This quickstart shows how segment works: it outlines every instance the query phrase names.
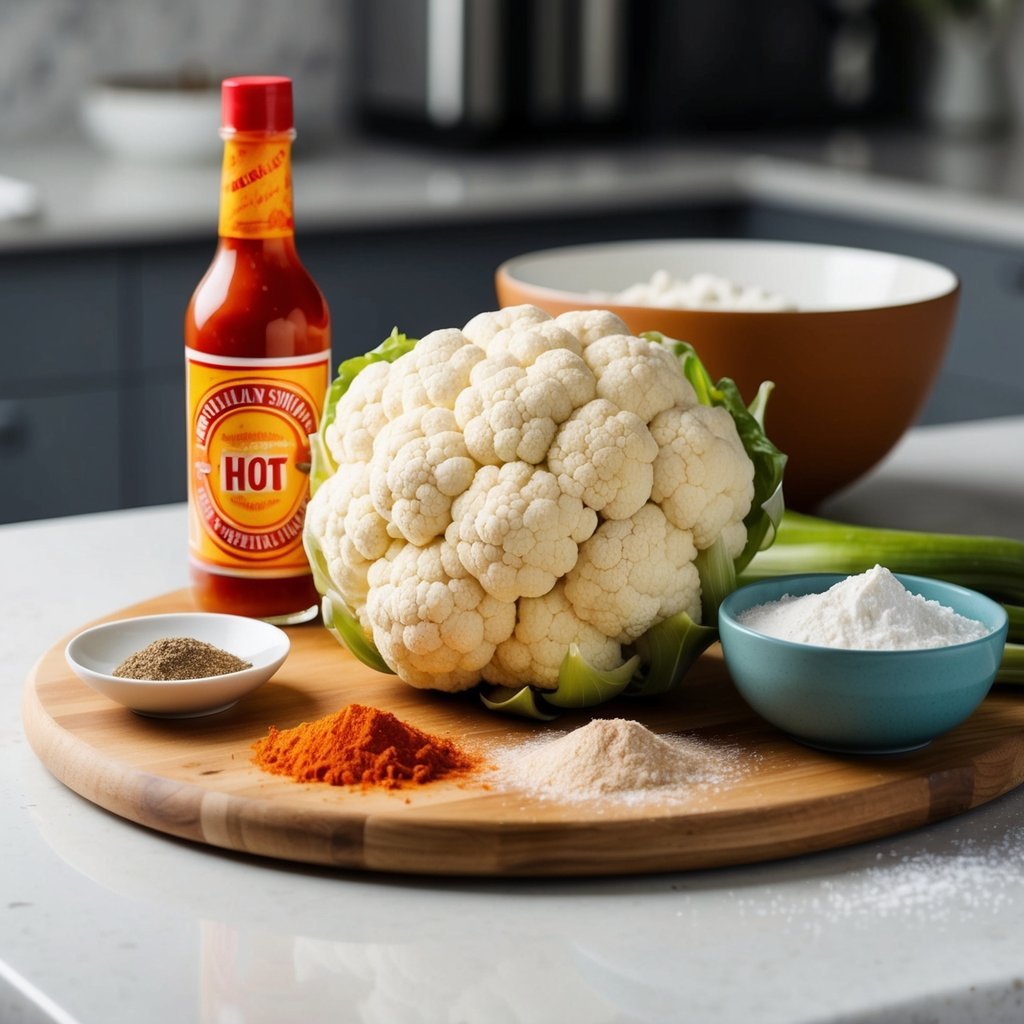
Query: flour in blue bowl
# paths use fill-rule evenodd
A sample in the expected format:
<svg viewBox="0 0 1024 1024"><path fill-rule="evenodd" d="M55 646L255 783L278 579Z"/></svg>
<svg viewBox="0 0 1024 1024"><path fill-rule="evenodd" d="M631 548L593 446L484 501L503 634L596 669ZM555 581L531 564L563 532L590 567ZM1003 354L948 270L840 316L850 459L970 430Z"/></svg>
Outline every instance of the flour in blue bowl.
<svg viewBox="0 0 1024 1024"><path fill-rule="evenodd" d="M944 647L973 641L989 634L990 630L984 623L963 616L938 602L912 593L886 568L877 565L866 572L846 578L822 593L799 596L786 595L777 601L752 607L737 616L738 621L749 629L792 642L859 650L902 650Z"/></svg>

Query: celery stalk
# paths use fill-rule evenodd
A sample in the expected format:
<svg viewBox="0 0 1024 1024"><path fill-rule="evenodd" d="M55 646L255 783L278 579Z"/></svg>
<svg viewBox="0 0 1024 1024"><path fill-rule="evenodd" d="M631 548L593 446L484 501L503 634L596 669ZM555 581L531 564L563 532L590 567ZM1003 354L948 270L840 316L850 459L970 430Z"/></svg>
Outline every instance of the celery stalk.
<svg viewBox="0 0 1024 1024"><path fill-rule="evenodd" d="M740 582L744 583L776 576L807 572L860 573L879 563L894 572L936 577L977 590L1016 606L1024 603L1024 542L1006 538L922 532L842 524L786 509L773 545L755 556L743 572ZM1024 615L1019 609L1012 613L1019 627Z"/></svg>
<svg viewBox="0 0 1024 1024"><path fill-rule="evenodd" d="M1009 618L1008 641L998 681L1024 683L1024 590L1024 542L1009 538L924 532L843 524L789 510L783 516L773 547L758 553L738 579L741 584L783 575L811 572L838 573L848 575L863 572L879 563L894 572L938 578L979 591L1003 603Z"/></svg>
<svg viewBox="0 0 1024 1024"><path fill-rule="evenodd" d="M996 683L1015 684L1019 685L1024 684L1024 645L1015 643L1009 643L1005 646L1003 658L996 676Z"/></svg>
<svg viewBox="0 0 1024 1024"><path fill-rule="evenodd" d="M1004 604L1003 606L1007 613L1009 626L1008 631L1008 636L1010 641L1018 643L1024 642L1024 607L1018 605Z"/></svg>

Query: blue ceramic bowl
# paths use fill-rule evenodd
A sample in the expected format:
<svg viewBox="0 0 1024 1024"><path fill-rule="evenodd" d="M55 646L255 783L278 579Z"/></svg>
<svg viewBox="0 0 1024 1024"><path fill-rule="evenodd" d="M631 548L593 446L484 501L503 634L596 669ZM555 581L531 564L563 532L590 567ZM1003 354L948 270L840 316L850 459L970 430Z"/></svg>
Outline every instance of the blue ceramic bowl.
<svg viewBox="0 0 1024 1024"><path fill-rule="evenodd" d="M916 749L964 721L979 705L991 687L1003 653L1008 627L1006 611L996 602L974 591L938 580L896 574L905 588L987 625L993 632L978 640L941 648L889 651L840 649L792 642L762 634L740 624L736 617L752 607L782 598L822 592L844 579L843 575L811 574L773 578L741 587L726 598L719 610L719 629L726 664L737 689L758 715L807 745L845 753L893 753Z"/></svg>

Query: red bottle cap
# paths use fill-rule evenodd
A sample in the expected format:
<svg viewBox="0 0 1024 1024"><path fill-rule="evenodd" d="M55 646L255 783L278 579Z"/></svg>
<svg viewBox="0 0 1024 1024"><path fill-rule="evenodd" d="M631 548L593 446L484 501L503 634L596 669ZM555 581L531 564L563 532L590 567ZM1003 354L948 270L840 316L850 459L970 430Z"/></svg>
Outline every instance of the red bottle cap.
<svg viewBox="0 0 1024 1024"><path fill-rule="evenodd" d="M294 128L291 79L281 76L241 76L223 80L221 93L222 101L221 125L223 130L231 132L287 132Z"/></svg>

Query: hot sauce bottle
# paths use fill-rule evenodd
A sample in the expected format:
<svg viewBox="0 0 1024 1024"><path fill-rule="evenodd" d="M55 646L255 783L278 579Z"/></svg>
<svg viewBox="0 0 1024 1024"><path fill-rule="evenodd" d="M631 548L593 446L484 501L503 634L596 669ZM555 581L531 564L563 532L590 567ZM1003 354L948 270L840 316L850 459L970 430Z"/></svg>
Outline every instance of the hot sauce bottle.
<svg viewBox="0 0 1024 1024"><path fill-rule="evenodd" d="M294 239L290 149L294 135L291 81L281 76L227 78L222 85L222 136L225 144L221 187L218 246L211 265L195 290L185 316L188 435L189 556L194 601L204 610L234 613L282 623L304 622L317 614L318 598L302 544L302 527L309 491L310 434L316 430L330 374L330 316L324 298L297 255Z"/></svg>

